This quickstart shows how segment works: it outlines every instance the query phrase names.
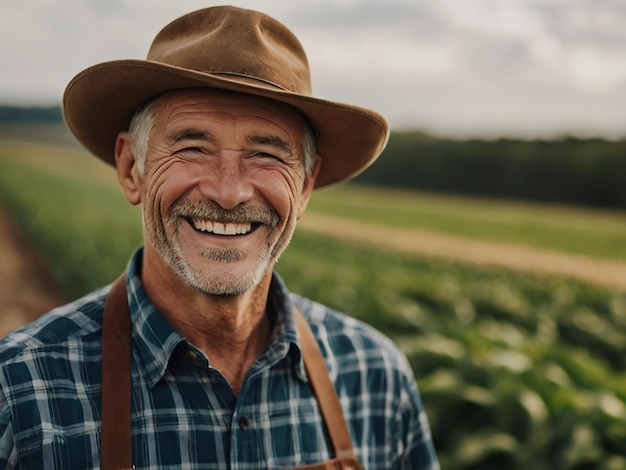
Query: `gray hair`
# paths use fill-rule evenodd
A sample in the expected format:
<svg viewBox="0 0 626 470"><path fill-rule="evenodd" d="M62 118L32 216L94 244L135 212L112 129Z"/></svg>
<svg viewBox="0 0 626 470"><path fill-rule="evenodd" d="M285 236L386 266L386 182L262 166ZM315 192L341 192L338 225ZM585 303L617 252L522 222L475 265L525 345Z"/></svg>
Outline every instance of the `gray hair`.
<svg viewBox="0 0 626 470"><path fill-rule="evenodd" d="M148 149L150 135L154 125L156 98L142 105L136 110L131 119L129 127L129 131L131 150L137 164L139 175L143 177L145 169L145 161Z"/></svg>
<svg viewBox="0 0 626 470"><path fill-rule="evenodd" d="M150 135L154 125L155 113L155 104L158 99L153 99L139 107L132 116L129 127L130 144L138 169L140 177L144 175L145 167L145 161L148 148ZM316 156L316 131L312 123L302 114L303 128L302 148L305 171L307 175L311 175L315 166Z"/></svg>

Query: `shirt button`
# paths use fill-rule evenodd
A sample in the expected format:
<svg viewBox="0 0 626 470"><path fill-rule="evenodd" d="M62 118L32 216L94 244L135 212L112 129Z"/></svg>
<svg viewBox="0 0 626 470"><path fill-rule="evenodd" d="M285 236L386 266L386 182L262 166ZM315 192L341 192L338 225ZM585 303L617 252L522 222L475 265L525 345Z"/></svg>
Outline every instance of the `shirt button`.
<svg viewBox="0 0 626 470"><path fill-rule="evenodd" d="M187 352L187 356L190 361L196 361L198 357L197 353L194 353L196 352L190 350L190 351Z"/></svg>
<svg viewBox="0 0 626 470"><path fill-rule="evenodd" d="M238 425L240 430L244 430L248 428L249 422L248 418L244 416L241 416L238 421Z"/></svg>

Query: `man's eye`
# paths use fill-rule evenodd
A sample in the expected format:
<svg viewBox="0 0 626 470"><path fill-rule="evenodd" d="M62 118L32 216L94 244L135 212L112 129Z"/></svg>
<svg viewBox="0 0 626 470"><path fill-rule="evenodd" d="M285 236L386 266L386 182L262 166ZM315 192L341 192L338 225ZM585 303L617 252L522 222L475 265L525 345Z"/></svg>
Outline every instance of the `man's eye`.
<svg viewBox="0 0 626 470"><path fill-rule="evenodd" d="M202 148L198 147L186 147L177 151L178 154L184 154L191 155L200 154L204 154L206 153Z"/></svg>
<svg viewBox="0 0 626 470"><path fill-rule="evenodd" d="M262 158L272 159L273 160L282 161L282 159L276 155L264 152L260 152L256 155Z"/></svg>

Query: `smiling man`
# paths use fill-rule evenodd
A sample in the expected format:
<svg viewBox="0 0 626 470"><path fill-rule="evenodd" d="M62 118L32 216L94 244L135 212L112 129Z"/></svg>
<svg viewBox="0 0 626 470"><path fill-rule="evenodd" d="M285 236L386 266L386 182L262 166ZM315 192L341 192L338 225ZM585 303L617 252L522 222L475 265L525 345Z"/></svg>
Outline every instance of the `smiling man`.
<svg viewBox="0 0 626 470"><path fill-rule="evenodd" d="M231 7L215 7L193 12L170 23L156 36L146 60L122 60L98 64L76 75L64 94L64 113L69 130L95 155L114 166L128 202L142 205L145 244L132 256L126 272L114 283L49 313L36 322L6 336L0 344L0 468L165 468L220 469L305 468L438 469L427 421L410 367L398 349L377 331L341 313L290 292L272 268L287 246L315 188L351 178L377 159L389 136L384 118L371 110L312 97L307 59L297 39L283 25L262 13Z"/></svg>
<svg viewBox="0 0 626 470"><path fill-rule="evenodd" d="M143 251L141 280L147 295L178 331L207 355L213 367L219 369L237 395L247 371L267 346L271 327L266 308L273 266L291 238L298 218L302 215L312 191L320 160L311 155L313 148L304 149L305 120L293 107L264 98L214 89L188 89L165 93L141 110L128 132L122 132L116 140L116 166L122 187L131 204L142 204L146 243ZM145 141L145 155L133 150L134 140ZM151 129L146 135L139 135L138 129ZM155 123L152 127L143 124L147 120Z"/></svg>

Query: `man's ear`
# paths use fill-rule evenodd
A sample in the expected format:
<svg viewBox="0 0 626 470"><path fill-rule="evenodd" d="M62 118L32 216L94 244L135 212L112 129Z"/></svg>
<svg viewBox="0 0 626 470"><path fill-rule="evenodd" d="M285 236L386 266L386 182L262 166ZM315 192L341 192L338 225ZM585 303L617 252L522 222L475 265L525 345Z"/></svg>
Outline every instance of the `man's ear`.
<svg viewBox="0 0 626 470"><path fill-rule="evenodd" d="M141 180L135 158L132 151L128 132L120 132L116 138L115 151L115 157L117 173L119 182L126 197L129 202L134 205L141 203Z"/></svg>
<svg viewBox="0 0 626 470"><path fill-rule="evenodd" d="M311 173L306 175L303 183L302 194L298 210L298 219L300 219L303 215L307 206L313 190L315 186L315 182L319 173L321 166L321 158L318 154L315 159L314 167Z"/></svg>

